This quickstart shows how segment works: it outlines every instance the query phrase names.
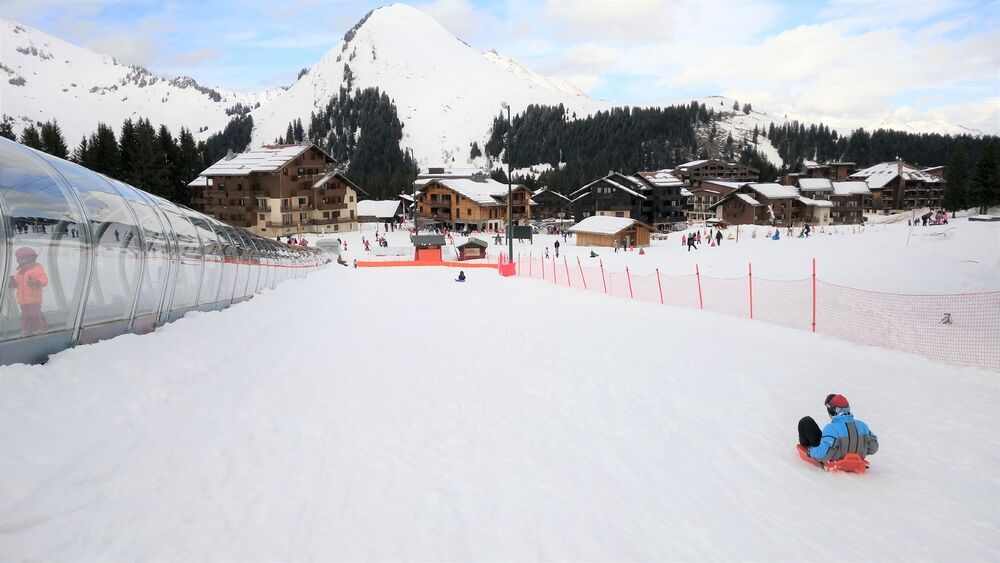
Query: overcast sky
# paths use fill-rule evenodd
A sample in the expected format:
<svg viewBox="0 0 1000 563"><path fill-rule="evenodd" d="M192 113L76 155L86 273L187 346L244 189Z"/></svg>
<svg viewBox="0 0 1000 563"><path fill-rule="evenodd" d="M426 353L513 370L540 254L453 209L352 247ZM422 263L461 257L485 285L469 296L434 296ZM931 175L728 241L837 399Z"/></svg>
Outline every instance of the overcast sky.
<svg viewBox="0 0 1000 563"><path fill-rule="evenodd" d="M899 120L938 120L975 127L994 134L1000 131L1000 1L962 2L947 0L781 2L777 1L535 0L437 0L412 3L478 50L496 49L539 73L566 78L592 96L623 104L661 104L709 95L724 95L751 102L757 108L844 128L872 125L893 114ZM161 75L191 75L201 83L241 90L257 90L293 82L298 69L310 66L341 39L345 31L368 11L386 2L359 0L214 1L0 0L0 15L40 29L74 43L144 66Z"/></svg>

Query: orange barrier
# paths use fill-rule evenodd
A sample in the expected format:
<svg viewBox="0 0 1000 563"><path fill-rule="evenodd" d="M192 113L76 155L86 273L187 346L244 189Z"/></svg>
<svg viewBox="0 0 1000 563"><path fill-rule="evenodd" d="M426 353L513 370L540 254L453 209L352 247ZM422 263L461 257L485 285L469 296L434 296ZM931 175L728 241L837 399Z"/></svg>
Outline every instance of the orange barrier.
<svg viewBox="0 0 1000 563"><path fill-rule="evenodd" d="M378 262L372 261L357 261L357 267L416 267L435 266L467 269L482 268L486 268L497 269L497 264L481 263L474 263L452 262L439 261L435 262L423 260L419 261L408 260L410 261L382 261Z"/></svg>

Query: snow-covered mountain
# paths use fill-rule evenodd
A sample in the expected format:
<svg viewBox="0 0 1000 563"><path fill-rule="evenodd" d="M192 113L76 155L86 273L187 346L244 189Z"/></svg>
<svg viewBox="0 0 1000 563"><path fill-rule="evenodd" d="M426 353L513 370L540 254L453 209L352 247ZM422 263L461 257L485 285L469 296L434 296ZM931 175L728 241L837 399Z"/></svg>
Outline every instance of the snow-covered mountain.
<svg viewBox="0 0 1000 563"><path fill-rule="evenodd" d="M329 52L292 86L251 94L200 86L191 78L164 79L143 68L124 64L111 57L80 48L31 27L0 19L0 111L15 118L18 132L28 123L57 119L69 144L74 146L81 136L93 132L100 121L117 128L126 117L147 117L155 124L167 124L175 134L183 125L204 137L223 128L230 119L225 110L239 103L255 108L253 144L264 144L284 135L289 122L299 117L307 124L310 115L346 85L345 66L351 67L352 88L379 87L394 100L404 127L404 146L412 148L418 161L425 165L466 162L471 141L484 142L503 101L509 103L514 114L531 104L561 104L582 116L612 106L609 102L594 100L564 81L541 76L493 50L481 54L422 12L401 3L371 11Z"/></svg>
<svg viewBox="0 0 1000 563"><path fill-rule="evenodd" d="M311 111L329 100L345 82L345 68L349 66L353 88L378 87L393 99L404 126L404 145L412 148L418 161L424 165L463 163L468 160L470 143L477 140L481 145L488 137L493 118L501 112L501 103L507 102L515 114L530 104L557 105L561 103L579 116L612 107L609 102L592 99L564 82L543 77L494 52L481 53L460 40L423 12L403 4L393 4L373 11L346 34L344 39L280 97L252 113L255 121L254 143L264 143L284 134L290 120L301 118L307 123Z"/></svg>
<svg viewBox="0 0 1000 563"><path fill-rule="evenodd" d="M0 19L0 112L14 118L17 133L28 123L57 119L69 145L74 146L82 136L93 132L100 121L117 128L125 118L148 117L153 124L166 124L176 136L182 125L195 132L207 128L205 134L222 129L229 120L226 110L238 103L251 106L277 98L284 90L276 89L257 94L243 94L220 88L206 88L187 76L171 79L155 76L143 67L124 64L110 56L98 54L24 25Z"/></svg>

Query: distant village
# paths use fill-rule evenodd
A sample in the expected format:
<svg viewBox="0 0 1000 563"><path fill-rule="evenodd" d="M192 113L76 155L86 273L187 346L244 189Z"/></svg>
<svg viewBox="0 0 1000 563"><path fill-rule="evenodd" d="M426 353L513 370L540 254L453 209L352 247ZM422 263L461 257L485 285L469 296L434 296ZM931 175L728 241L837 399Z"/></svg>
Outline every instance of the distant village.
<svg viewBox="0 0 1000 563"><path fill-rule="evenodd" d="M667 232L695 224L739 225L744 224L789 227L862 224L866 213L941 207L944 193L944 166L920 168L901 161L885 162L859 170L852 161L807 165L804 170L779 177L777 182L759 183L760 171L742 164L714 159L696 160L668 169L627 173L611 172L565 195L542 187L533 191L521 184L510 185L511 201L508 207L508 184L491 179L487 171L475 169L430 168L419 175L410 193L401 193L397 200L379 201L368 200L366 190L335 170L334 159L312 143L270 145L227 156L203 171L189 186L196 192L192 205L203 213L263 236L278 237L306 233L333 233L357 230L363 222L396 223L416 217L420 229L447 229L462 232L499 232L506 227L510 207L514 225L573 224L594 217L615 217L650 233Z"/></svg>

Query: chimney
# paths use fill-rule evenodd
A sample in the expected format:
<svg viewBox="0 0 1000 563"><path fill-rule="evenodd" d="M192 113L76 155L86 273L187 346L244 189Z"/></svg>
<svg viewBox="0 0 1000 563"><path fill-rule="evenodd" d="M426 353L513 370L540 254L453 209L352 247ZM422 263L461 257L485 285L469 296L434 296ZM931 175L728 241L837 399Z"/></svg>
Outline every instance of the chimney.
<svg viewBox="0 0 1000 563"><path fill-rule="evenodd" d="M231 160L235 157L235 155L232 149L230 147L227 152L227 153L224 159L228 161Z"/></svg>

